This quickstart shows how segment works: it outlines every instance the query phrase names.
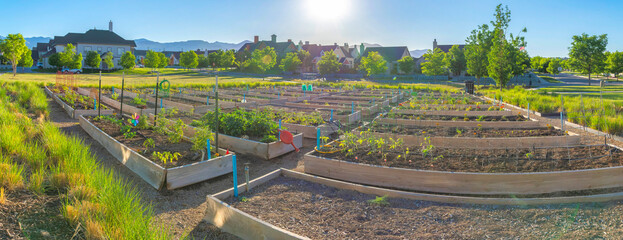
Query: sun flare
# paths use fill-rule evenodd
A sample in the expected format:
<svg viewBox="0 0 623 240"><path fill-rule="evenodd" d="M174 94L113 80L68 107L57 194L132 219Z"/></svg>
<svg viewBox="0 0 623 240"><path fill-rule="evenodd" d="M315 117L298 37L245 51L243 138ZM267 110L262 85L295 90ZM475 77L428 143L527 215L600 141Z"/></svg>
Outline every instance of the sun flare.
<svg viewBox="0 0 623 240"><path fill-rule="evenodd" d="M306 0L303 7L308 16L316 21L331 22L341 20L348 16L350 12L351 8L351 0Z"/></svg>

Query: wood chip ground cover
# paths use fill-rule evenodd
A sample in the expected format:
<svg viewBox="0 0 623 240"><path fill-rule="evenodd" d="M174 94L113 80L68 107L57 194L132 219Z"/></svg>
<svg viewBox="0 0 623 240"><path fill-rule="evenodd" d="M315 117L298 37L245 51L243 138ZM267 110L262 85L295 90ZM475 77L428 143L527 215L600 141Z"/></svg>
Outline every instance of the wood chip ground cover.
<svg viewBox="0 0 623 240"><path fill-rule="evenodd" d="M284 177L280 177L253 189L248 193L240 194L247 200L241 201L231 198L226 201L234 207L267 222L298 234L314 239L618 239L623 233L623 223L620 217L623 212L623 206L619 203L551 205L528 207L444 204L422 201L399 199L387 199L387 204L373 204L369 202L377 197L348 190L343 190L301 180Z"/></svg>

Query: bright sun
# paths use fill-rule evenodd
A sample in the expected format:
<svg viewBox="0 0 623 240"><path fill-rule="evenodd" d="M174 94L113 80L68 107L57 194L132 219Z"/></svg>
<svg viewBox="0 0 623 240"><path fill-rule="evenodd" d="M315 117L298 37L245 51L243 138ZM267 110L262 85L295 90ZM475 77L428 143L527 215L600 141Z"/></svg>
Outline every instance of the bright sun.
<svg viewBox="0 0 623 240"><path fill-rule="evenodd" d="M304 6L303 6L308 16L316 21L331 22L343 19L349 15L351 8L351 0L306 0Z"/></svg>

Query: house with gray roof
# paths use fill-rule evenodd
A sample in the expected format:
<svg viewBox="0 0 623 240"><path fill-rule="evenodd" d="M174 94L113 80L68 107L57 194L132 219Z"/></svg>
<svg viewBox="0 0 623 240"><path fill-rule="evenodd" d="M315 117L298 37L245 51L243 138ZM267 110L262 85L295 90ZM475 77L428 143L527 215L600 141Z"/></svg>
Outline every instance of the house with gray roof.
<svg viewBox="0 0 623 240"><path fill-rule="evenodd" d="M51 67L46 59L54 53L63 52L65 47L69 44L72 44L76 49L77 53L82 53L84 59L89 51L96 51L102 56L110 51L113 55L114 68L120 68L119 62L122 55L128 51L133 52L137 44L132 40L127 40L112 31L112 21L109 24L109 30L103 30L91 29L84 33L69 33L63 36L56 36L45 45L40 46L46 50L42 51L37 45L37 51L41 54L40 61L43 61L43 67L47 68ZM85 65L83 59L83 68L89 68ZM101 67L106 70L106 65Z"/></svg>
<svg viewBox="0 0 623 240"><path fill-rule="evenodd" d="M267 47L272 47L275 51L278 57L278 58L282 58L286 56L290 52L296 52L297 48L290 38L287 42L277 42L277 35L273 34L270 41L263 40L261 41L259 40L259 36L254 36L254 41L250 43L245 43L238 51L238 53L243 53L241 52L247 51L251 53L257 49L263 49Z"/></svg>
<svg viewBox="0 0 623 240"><path fill-rule="evenodd" d="M399 60L406 56L411 57L409 50L406 46L396 46L392 47L367 47L361 56L366 58L370 52L378 52L384 59L387 63L387 74L391 73L392 69L398 68L398 60ZM360 59L357 60L360 61Z"/></svg>

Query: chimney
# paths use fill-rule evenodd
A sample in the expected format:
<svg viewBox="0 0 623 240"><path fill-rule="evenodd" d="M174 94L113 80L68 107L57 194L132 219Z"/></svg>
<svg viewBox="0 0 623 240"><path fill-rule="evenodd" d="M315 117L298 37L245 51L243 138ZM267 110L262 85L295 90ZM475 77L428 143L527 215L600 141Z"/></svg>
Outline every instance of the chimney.
<svg viewBox="0 0 623 240"><path fill-rule="evenodd" d="M334 42L334 46L337 46L339 44L335 43Z"/></svg>
<svg viewBox="0 0 623 240"><path fill-rule="evenodd" d="M309 45L309 41L305 41L305 45Z"/></svg>
<svg viewBox="0 0 623 240"><path fill-rule="evenodd" d="M254 36L254 43L258 43L259 41L259 36L255 35L257 36Z"/></svg>
<svg viewBox="0 0 623 240"><path fill-rule="evenodd" d="M436 49L438 44L437 43L436 39L434 39L433 43L433 47L432 51L434 51Z"/></svg>
<svg viewBox="0 0 623 240"><path fill-rule="evenodd" d="M277 36L274 34L272 34L271 37L271 41L273 42L277 42Z"/></svg>
<svg viewBox="0 0 623 240"><path fill-rule="evenodd" d="M290 39L288 39L288 42L292 42L292 40Z"/></svg>
<svg viewBox="0 0 623 240"><path fill-rule="evenodd" d="M348 43L344 43L344 47L348 49L349 48L349 44Z"/></svg>
<svg viewBox="0 0 623 240"><path fill-rule="evenodd" d="M360 49L360 53L358 54L363 55L365 48L364 44L362 43L361 42Z"/></svg>
<svg viewBox="0 0 623 240"><path fill-rule="evenodd" d="M110 19L109 26L109 31L112 32L113 32L113 24L111 20Z"/></svg>

